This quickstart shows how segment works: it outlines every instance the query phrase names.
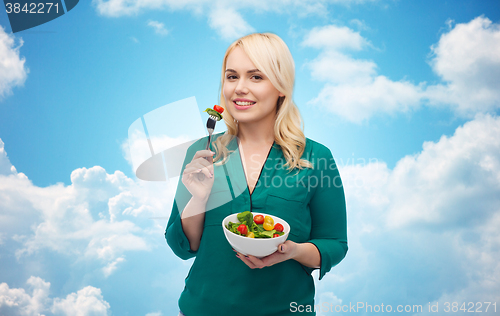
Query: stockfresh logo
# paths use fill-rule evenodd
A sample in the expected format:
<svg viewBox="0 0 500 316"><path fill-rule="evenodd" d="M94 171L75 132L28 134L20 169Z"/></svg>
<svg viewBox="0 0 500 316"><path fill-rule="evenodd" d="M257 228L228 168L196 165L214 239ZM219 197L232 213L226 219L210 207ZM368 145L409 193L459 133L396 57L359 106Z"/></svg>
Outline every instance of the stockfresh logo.
<svg viewBox="0 0 500 316"><path fill-rule="evenodd" d="M22 0L4 0L5 7L7 12L13 34L14 33L35 27L55 19L63 15L73 9L78 4L79 0L48 0L44 1Z"/></svg>

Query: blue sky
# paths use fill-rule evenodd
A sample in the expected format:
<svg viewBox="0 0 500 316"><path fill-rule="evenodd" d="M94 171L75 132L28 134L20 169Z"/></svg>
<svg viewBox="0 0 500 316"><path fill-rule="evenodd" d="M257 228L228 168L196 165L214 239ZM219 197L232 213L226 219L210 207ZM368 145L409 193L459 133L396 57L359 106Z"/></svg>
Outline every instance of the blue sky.
<svg viewBox="0 0 500 316"><path fill-rule="evenodd" d="M218 102L220 70L224 50L235 38L253 31L277 33L288 43L296 64L295 100L303 116L306 136L328 145L341 167L348 205L350 250L345 260L317 284L317 302L391 304L395 305L461 302L500 301L500 250L498 227L500 223L500 117L500 6L497 1L391 1L387 0L289 1L193 1L184 5L167 0L153 2L98 0L81 2L66 15L32 29L12 34L6 12L0 12L0 285L0 312L7 315L73 315L75 306L92 315L172 315L191 261L183 262L172 254L163 239L164 219L149 218L167 216L175 188L170 184L138 181L126 153L129 126L141 116L164 105L195 95L200 111ZM9 306L7 301L16 302L18 307Z"/></svg>

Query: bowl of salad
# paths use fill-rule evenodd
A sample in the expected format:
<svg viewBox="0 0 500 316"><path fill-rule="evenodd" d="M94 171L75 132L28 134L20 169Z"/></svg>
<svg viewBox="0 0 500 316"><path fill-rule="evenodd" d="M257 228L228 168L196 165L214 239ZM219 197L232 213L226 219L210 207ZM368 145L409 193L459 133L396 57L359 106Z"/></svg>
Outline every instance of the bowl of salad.
<svg viewBox="0 0 500 316"><path fill-rule="evenodd" d="M241 254L250 255L261 258L274 253L279 245L285 242L290 231L290 227L288 223L275 215L246 211L241 213L229 215L222 222L223 230L226 238L232 247Z"/></svg>

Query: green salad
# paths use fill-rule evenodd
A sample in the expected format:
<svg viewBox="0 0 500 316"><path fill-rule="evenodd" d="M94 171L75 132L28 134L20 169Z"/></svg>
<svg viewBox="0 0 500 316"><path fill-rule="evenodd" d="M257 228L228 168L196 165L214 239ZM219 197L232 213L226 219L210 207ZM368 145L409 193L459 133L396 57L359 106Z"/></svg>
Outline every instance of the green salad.
<svg viewBox="0 0 500 316"><path fill-rule="evenodd" d="M215 110L210 108L208 108L203 112L207 112L208 114L213 116L217 118L217 121L219 121L223 118L222 115L222 114Z"/></svg>
<svg viewBox="0 0 500 316"><path fill-rule="evenodd" d="M247 237L252 238L272 238L282 236L284 228L280 222L275 224L273 218L269 216L264 216L259 214L254 216L250 211L244 211L244 212L237 214L238 223L229 222L225 227L230 231L238 235Z"/></svg>

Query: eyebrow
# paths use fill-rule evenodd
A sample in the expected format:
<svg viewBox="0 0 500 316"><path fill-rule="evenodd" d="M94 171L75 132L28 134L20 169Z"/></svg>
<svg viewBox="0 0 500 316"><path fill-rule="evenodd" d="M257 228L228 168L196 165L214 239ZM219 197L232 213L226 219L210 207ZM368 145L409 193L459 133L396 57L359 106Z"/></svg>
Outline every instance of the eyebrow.
<svg viewBox="0 0 500 316"><path fill-rule="evenodd" d="M251 73L260 72L260 70L258 69L253 69L248 71L247 72L247 73ZM225 72L227 72L238 73L235 70L231 69L226 69Z"/></svg>

